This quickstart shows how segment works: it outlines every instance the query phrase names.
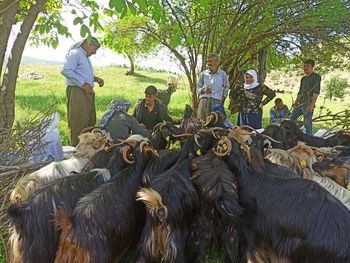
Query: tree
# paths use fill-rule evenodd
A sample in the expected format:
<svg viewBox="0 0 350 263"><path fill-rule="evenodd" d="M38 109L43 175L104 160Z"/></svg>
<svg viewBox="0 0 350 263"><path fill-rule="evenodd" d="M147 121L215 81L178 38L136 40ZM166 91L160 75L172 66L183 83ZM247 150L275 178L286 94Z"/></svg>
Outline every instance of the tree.
<svg viewBox="0 0 350 263"><path fill-rule="evenodd" d="M146 21L145 17L131 15L127 15L122 19L118 18L117 21L112 20L104 26L103 45L113 50L118 53L126 55L130 62L130 70L125 74L129 75L133 75L135 72L135 57L139 55L145 55L150 53L156 49L157 43L154 38L150 37L149 35L139 31L139 29L145 25Z"/></svg>
<svg viewBox="0 0 350 263"><path fill-rule="evenodd" d="M82 0L81 5L75 5L62 0L3 0L0 5L0 129L8 129L12 127L15 115L15 105L14 101L17 76L24 48L32 31L34 43L42 43L56 47L59 45L58 35L71 36L67 27L62 24L60 12L64 6L69 6L72 13L76 14L78 19L81 24L81 36L90 35L90 30L84 23L85 20L96 30L101 27L98 14L99 7L94 1ZM20 30L10 51L10 54L6 65L4 65L6 48L8 44L12 27L20 22ZM91 15L87 15L86 12L91 12ZM1 73L4 66L5 72ZM80 7L84 4L84 10Z"/></svg>
<svg viewBox="0 0 350 263"><path fill-rule="evenodd" d="M338 98L344 98L344 97L346 94L347 89L349 86L347 79L341 78L338 76L334 76L327 82L326 83L326 97L330 99L330 101L333 97Z"/></svg>
<svg viewBox="0 0 350 263"><path fill-rule="evenodd" d="M140 30L152 36L175 55L187 77L192 95L192 102L193 106L197 105L196 83L199 63L206 60L208 53L215 52L221 55L221 66L228 74L232 85L241 78L242 69L249 67L257 67L257 54L264 49L268 50L268 65L270 54L274 57L274 63L280 65L284 62L299 64L301 58L310 56L326 64L333 64L335 56L328 55L350 53L349 44L350 26L347 21L350 14L350 7L346 1L336 0L313 1L287 0L262 0L239 1L223 0L219 1L207 0L173 1L169 0L157 1L153 0L141 1L111 1L123 12L128 9L132 12L140 13L149 19L148 23ZM202 63L201 70L206 66ZM337 65L342 65L338 61Z"/></svg>

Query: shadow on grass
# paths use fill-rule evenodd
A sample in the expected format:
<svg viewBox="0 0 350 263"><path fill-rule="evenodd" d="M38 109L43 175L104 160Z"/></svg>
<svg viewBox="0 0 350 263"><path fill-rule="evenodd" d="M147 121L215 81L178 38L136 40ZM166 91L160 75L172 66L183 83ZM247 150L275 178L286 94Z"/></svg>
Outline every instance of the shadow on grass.
<svg viewBox="0 0 350 263"><path fill-rule="evenodd" d="M141 73L134 73L136 74L129 76L132 77L136 80L136 81L147 84L147 86L149 85L162 84L160 85L165 86L167 83L167 81L163 79L159 78L152 77L140 74Z"/></svg>

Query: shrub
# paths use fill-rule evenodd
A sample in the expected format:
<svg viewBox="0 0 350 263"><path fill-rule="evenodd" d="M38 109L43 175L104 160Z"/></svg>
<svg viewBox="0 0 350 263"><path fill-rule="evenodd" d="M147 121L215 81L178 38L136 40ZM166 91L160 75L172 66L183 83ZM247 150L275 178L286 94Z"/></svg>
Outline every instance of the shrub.
<svg viewBox="0 0 350 263"><path fill-rule="evenodd" d="M335 76L330 79L330 80L326 82L326 97L330 99L335 98L342 98L346 95L346 91L349 85L347 79L342 78L338 76Z"/></svg>

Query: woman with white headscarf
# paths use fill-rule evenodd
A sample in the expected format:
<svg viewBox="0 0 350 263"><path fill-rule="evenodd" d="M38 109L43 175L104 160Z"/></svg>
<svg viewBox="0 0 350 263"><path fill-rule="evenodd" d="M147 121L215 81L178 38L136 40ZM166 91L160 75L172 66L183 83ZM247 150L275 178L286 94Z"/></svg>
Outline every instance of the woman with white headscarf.
<svg viewBox="0 0 350 263"><path fill-rule="evenodd" d="M239 88L234 90L232 96L234 103L239 105L239 113L237 123L239 125L248 125L256 129L262 128L262 108L270 101L276 96L275 92L265 85L258 82L257 74L255 70L248 70L244 76L245 83ZM264 95L266 97L263 99Z"/></svg>

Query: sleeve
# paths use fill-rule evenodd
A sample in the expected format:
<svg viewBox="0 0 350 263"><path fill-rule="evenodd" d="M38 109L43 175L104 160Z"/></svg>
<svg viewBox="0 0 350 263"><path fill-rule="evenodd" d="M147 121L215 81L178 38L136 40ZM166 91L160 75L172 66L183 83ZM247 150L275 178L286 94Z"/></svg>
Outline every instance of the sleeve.
<svg viewBox="0 0 350 263"><path fill-rule="evenodd" d="M266 98L262 100L261 104L265 105L273 99L276 95L275 91L274 91L265 85L263 85L262 94L266 96Z"/></svg>
<svg viewBox="0 0 350 263"><path fill-rule="evenodd" d="M313 86L313 94L320 94L321 78L321 76L317 74L315 74L315 76Z"/></svg>
<svg viewBox="0 0 350 263"><path fill-rule="evenodd" d="M224 72L223 71L224 76L223 91L223 96L226 98L228 94L229 90L229 86L230 86L228 75Z"/></svg>
<svg viewBox="0 0 350 263"><path fill-rule="evenodd" d="M136 119L132 116L130 116L130 130L135 134L139 134L143 136L144 137L148 137L149 133L149 131L141 126Z"/></svg>
<svg viewBox="0 0 350 263"><path fill-rule="evenodd" d="M197 93L200 95L204 87L203 88L204 82L204 76L203 72L202 72L199 77L199 78L196 89L197 89Z"/></svg>
<svg viewBox="0 0 350 263"><path fill-rule="evenodd" d="M61 71L61 74L74 83L78 86L83 86L85 82L85 80L77 74L76 74L75 70L78 65L79 60L79 56L78 52L75 51L77 50L71 50L67 55Z"/></svg>
<svg viewBox="0 0 350 263"><path fill-rule="evenodd" d="M275 122L277 120L277 116L276 116L274 108L272 107L270 110L270 116L271 122Z"/></svg>

